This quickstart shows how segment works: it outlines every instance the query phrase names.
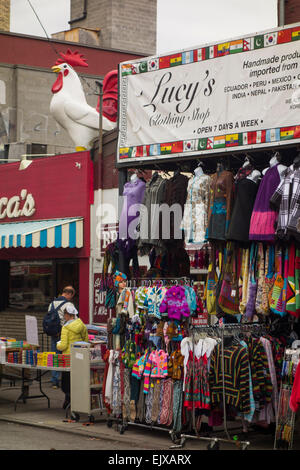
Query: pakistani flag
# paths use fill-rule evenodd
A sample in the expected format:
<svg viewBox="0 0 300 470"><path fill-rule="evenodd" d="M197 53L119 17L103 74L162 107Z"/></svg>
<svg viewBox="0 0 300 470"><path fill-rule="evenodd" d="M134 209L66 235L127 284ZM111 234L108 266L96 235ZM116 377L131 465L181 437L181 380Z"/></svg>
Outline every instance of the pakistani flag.
<svg viewBox="0 0 300 470"><path fill-rule="evenodd" d="M148 66L146 61L142 61L144 62L141 62L137 65L139 65L139 72L142 73L147 72L148 70Z"/></svg>
<svg viewBox="0 0 300 470"><path fill-rule="evenodd" d="M253 38L253 48L255 49L259 49L264 47L264 35L258 35Z"/></svg>
<svg viewBox="0 0 300 470"><path fill-rule="evenodd" d="M201 150L206 150L207 146L207 138L202 138L198 140L198 148L199 152Z"/></svg>

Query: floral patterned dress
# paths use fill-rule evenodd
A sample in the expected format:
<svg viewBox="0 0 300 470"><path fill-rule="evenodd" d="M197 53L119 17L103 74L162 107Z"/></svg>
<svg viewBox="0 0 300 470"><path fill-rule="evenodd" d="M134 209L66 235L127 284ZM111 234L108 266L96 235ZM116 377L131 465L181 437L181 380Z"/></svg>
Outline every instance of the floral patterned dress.
<svg viewBox="0 0 300 470"><path fill-rule="evenodd" d="M187 190L187 197L184 209L183 219L180 227L184 230L186 243L201 243L205 241L205 236L207 225L207 219L209 198L210 182L210 176L204 174L197 176L195 175L189 180Z"/></svg>

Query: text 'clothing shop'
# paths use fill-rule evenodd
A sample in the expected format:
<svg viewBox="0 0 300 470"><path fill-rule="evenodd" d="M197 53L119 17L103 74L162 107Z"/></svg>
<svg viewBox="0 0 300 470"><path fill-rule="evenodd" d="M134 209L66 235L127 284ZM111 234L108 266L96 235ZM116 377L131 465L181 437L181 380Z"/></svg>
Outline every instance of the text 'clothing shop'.
<svg viewBox="0 0 300 470"><path fill-rule="evenodd" d="M108 319L107 383L103 393L104 400L113 418L125 417L126 423L169 427L174 433L193 428L196 434L206 426L226 425L226 415L242 421L244 433L252 425L267 427L276 421L281 391L281 370L286 350L298 336L298 319L300 315L299 279L300 235L300 132L298 90L297 86L299 61L295 45L300 35L300 24L191 50L119 64L120 113L117 164L119 171L119 189L124 202L120 213L118 239L106 247L101 290L106 292L106 307L116 309L116 318ZM148 270L141 275L139 263L142 256L148 257ZM207 314L206 322L196 321L203 313ZM223 368L229 372L222 380Z"/></svg>
<svg viewBox="0 0 300 470"><path fill-rule="evenodd" d="M89 152L83 152L79 154L70 154L59 156L35 158L25 170L19 170L19 163L4 164L0 166L0 304L0 310L21 311L31 313L45 313L51 300L60 293L65 285L73 285L76 290L75 302L84 321L89 322L89 267L90 245L90 204L92 203L93 191L92 171Z"/></svg>

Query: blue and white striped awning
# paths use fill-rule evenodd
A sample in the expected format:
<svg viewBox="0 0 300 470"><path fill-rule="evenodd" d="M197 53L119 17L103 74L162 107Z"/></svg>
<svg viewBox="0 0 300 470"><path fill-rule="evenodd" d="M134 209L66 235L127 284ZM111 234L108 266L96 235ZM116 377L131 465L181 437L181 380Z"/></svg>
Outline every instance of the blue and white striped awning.
<svg viewBox="0 0 300 470"><path fill-rule="evenodd" d="M23 247L27 248L31 247L52 248L79 248L83 247L83 218L64 218L62 219L53 219L49 220L11 223L0 223L0 248Z"/></svg>

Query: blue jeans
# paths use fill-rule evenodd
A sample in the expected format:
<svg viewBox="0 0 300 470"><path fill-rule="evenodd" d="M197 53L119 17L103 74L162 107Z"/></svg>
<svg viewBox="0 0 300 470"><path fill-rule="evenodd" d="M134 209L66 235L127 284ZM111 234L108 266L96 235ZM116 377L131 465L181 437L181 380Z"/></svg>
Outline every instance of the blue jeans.
<svg viewBox="0 0 300 470"><path fill-rule="evenodd" d="M51 374L51 381L53 385L59 386L60 377L61 373L58 371L52 371ZM56 347L56 344L59 339L58 337L51 337L51 352L59 353L59 352Z"/></svg>

